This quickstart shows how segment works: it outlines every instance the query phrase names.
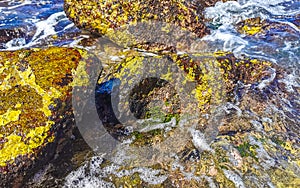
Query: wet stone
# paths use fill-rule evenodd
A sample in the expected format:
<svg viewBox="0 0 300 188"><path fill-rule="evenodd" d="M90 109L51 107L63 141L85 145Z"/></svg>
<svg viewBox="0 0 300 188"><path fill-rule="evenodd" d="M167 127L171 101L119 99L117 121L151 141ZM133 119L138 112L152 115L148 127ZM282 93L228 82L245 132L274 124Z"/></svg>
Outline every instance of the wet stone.
<svg viewBox="0 0 300 188"><path fill-rule="evenodd" d="M13 51L6 51L0 52L0 120L0 173L1 186L7 187L11 184L17 185L27 181L30 176L42 168L43 164L54 160L54 156L61 154L64 146L75 130L71 96L72 88L78 83L75 83L72 75L76 73L79 62L87 63L91 60L85 51L79 49L52 47L45 49L37 49ZM72 148L64 151L70 151L70 155L75 148Z"/></svg>
<svg viewBox="0 0 300 188"><path fill-rule="evenodd" d="M21 46L25 44L27 39L28 41L33 35L33 33L24 28L15 28L11 29L7 28L8 29L3 28L5 29L0 29L0 49L4 49L7 48L7 43L10 42L10 44L8 45L15 46Z"/></svg>
<svg viewBox="0 0 300 188"><path fill-rule="evenodd" d="M80 1L66 0L64 6L65 11L70 20L74 22L76 26L82 29L87 30L95 34L108 36L111 40L120 45L126 47L134 47L152 51L173 51L177 49L182 49L189 48L194 40L202 37L209 33L209 31L204 22L203 12L206 7L214 5L218 1L214 0L209 1L195 0L174 0L170 1L158 0L151 0L141 1L137 0L129 2L127 1L100 1L92 0Z"/></svg>
<svg viewBox="0 0 300 188"><path fill-rule="evenodd" d="M300 15L295 15L297 16L290 17L292 23L297 28L293 28L293 26L289 25L286 23L278 22L267 19L263 19L259 17L247 19L237 23L237 31L248 36L260 38L258 39L266 39L270 42L275 41L275 42L280 44L284 42L285 40L289 41L289 40L293 41L293 40L297 41L299 30L299 25ZM287 33L291 34L289 36L283 35L283 33ZM283 19L287 19L286 17ZM285 37L290 37L288 38Z"/></svg>

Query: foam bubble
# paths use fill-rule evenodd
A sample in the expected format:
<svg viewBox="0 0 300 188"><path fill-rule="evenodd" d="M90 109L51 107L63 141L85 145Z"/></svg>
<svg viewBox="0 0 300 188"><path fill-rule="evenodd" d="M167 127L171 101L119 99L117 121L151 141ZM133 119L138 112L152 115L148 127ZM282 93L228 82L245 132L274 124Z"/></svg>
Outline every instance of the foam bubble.
<svg viewBox="0 0 300 188"><path fill-rule="evenodd" d="M70 187L71 188L80 188L84 187L91 188L99 187L104 188L113 188L115 187L112 183L104 181L99 176L97 177L91 174L88 174L86 169L88 168L88 165L86 164L77 169L76 171L72 171L65 179L66 180L64 186L66 188Z"/></svg>
<svg viewBox="0 0 300 188"><path fill-rule="evenodd" d="M100 166L104 159L100 156L94 156L91 160L80 167L76 170L71 172L65 179L64 187L101 187L105 188L116 187L111 183L103 180L103 178L107 177L110 175L115 175L120 178L126 176L130 176L135 173L138 173L141 179L145 182L151 184L158 184L162 183L167 179L168 175L162 174L162 171L144 167L139 167L128 170L121 170L119 165L112 164L103 168Z"/></svg>
<svg viewBox="0 0 300 188"><path fill-rule="evenodd" d="M205 138L205 135L201 132L198 130L191 129L192 141L195 147L200 150L213 151L212 149L207 142Z"/></svg>
<svg viewBox="0 0 300 188"><path fill-rule="evenodd" d="M235 184L236 187L242 188L246 188L240 176L232 171L223 169L224 175Z"/></svg>

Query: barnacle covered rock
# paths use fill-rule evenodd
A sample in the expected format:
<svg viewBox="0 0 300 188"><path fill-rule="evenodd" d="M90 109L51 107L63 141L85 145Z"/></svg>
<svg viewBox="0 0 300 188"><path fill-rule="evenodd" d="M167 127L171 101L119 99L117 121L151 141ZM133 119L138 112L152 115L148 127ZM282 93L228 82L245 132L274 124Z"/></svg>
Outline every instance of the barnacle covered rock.
<svg viewBox="0 0 300 188"><path fill-rule="evenodd" d="M115 0L107 1L98 0L76 1L69 0L65 2L65 10L70 19L77 25L89 30L94 31L102 35L112 31L114 29L127 24L135 24L138 22L150 20L159 20L170 23L173 22L180 26L195 32L202 37L205 27L197 14L196 4L193 5L192 1L180 1L182 0L166 1L161 0L153 1L141 1L137 0L129 2L127 1L113 1Z"/></svg>
<svg viewBox="0 0 300 188"><path fill-rule="evenodd" d="M195 82L195 86L200 90L193 92L197 97L199 103L198 107L202 109L206 109L204 106L208 103L213 102L211 99L213 94L219 99L223 96L216 96L222 94L215 91L213 93L214 88L209 88L210 84L216 83L215 87L220 90L222 89L228 93L232 92L237 83L240 82L244 84L252 84L256 83L264 77L269 74L268 69L272 67L270 62L246 57L242 58L236 58L232 53L219 51L214 53L184 54L180 55L176 54L156 55L147 56L147 54L134 51L125 51L118 54L124 57L120 63L116 65L108 75L99 79L99 84L107 81L111 79L117 79L126 83L124 86L131 87L129 86L135 82L135 79L141 79L136 75L147 76L156 76L169 82L176 80L178 76L175 71L182 71L185 75L182 81L177 84L184 85L190 82ZM172 64L179 68L178 70L172 69ZM222 80L226 86L221 89ZM152 68L151 64L155 64ZM206 91L211 89L213 91ZM203 90L199 89L203 87Z"/></svg>
<svg viewBox="0 0 300 188"><path fill-rule="evenodd" d="M13 51L6 51L0 52L0 132L0 170L2 175L11 178L20 174L16 173L23 169L31 168L35 158L49 158L55 154L55 145L57 145L58 140L64 133L59 131L75 128L71 124L73 115L71 101L71 93L73 86L85 84L85 82L88 77L84 69L86 63L91 60L85 51L77 49L52 47L47 49L37 49ZM80 79L73 79L74 74L79 71L78 66L82 69ZM33 173L28 170L27 173ZM47 153L44 156L43 152Z"/></svg>

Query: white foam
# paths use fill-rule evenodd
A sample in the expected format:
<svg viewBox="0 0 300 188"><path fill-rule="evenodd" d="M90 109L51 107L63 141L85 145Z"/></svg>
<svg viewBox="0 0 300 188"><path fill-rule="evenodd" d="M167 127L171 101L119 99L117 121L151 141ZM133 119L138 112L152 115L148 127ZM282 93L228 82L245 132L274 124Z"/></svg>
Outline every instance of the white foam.
<svg viewBox="0 0 300 188"><path fill-rule="evenodd" d="M164 123L160 123L152 125L148 125L139 130L141 132L146 132L157 129L164 129L169 128L176 127L176 119L174 116L171 120L171 121Z"/></svg>
<svg viewBox="0 0 300 188"><path fill-rule="evenodd" d="M71 23L65 27L64 30L66 30L71 28L75 26L75 24L73 23Z"/></svg>
<svg viewBox="0 0 300 188"><path fill-rule="evenodd" d="M58 34L57 33L54 28L60 18L65 15L63 12L59 12L54 14L53 14L47 19L43 21L37 20L32 19L33 23L34 21L37 29L36 32L29 43L26 44L25 39L19 39L23 41L22 42L16 44L15 39L14 39L6 44L6 49L4 50L18 50L23 48L27 48L36 45L42 39L44 39L52 35Z"/></svg>
<svg viewBox="0 0 300 188"><path fill-rule="evenodd" d="M276 162L275 161L267 152L264 148L261 142L255 139L254 137L250 136L249 135L249 140L251 145L255 145L259 147L255 149L257 154L256 156L257 156L260 162L260 166L261 164L265 170L267 170L275 166Z"/></svg>
<svg viewBox="0 0 300 188"><path fill-rule="evenodd" d="M144 181L150 184L160 184L164 182L167 178L169 176L165 175L160 175L161 171L162 170L156 170L148 168L142 167L138 167L140 168L136 168L129 170L123 170L119 172L115 173L113 173L119 177L127 176L131 175L135 173L139 173L140 174L140 178Z"/></svg>
<svg viewBox="0 0 300 188"><path fill-rule="evenodd" d="M250 122L254 127L257 131L263 131L263 126L259 121L255 120L250 120Z"/></svg>
<svg viewBox="0 0 300 188"><path fill-rule="evenodd" d="M218 50L231 51L238 57L242 54L250 55L252 57L258 57L275 62L283 56L279 56L281 52L286 52L294 54L291 58L295 58L297 60L297 47L292 52L287 49L288 45L279 44L279 40L269 41L265 41L261 37L258 41L257 38L251 38L237 32L235 27L238 22L251 18L258 17L275 21L276 22L286 24L289 29L294 31L293 37L289 38L285 35L285 42L294 42L295 41L294 37L299 33L299 29L294 23L277 19L275 17L294 16L300 13L300 8L291 8L281 3L287 2L291 4L295 1L289 0L284 1L282 0L259 1L261 0L244 0L242 1L237 1L219 2L214 6L205 9L205 17L210 20L210 24L218 27L218 29L213 29L210 35L206 36L202 40L210 42L213 41L211 48L214 48ZM274 45L274 51L279 52L275 55L270 49L270 45Z"/></svg>
<svg viewBox="0 0 300 188"><path fill-rule="evenodd" d="M96 177L96 176L89 174L87 170L88 166L89 165L85 164L77 169L76 171L72 171L65 179L65 182L64 187L76 188L80 188L84 187L93 188L97 187L106 188L112 188L116 187L112 184L113 183L107 182L101 179L101 176Z"/></svg>
<svg viewBox="0 0 300 188"><path fill-rule="evenodd" d="M4 7L0 7L0 10L4 9L8 10L12 10L20 7L26 5L32 4L32 1L30 0L21 0L23 1L18 1L18 3L21 3L13 6ZM6 0L8 1L4 0L3 2L8 2L10 4L13 2L15 1Z"/></svg>
<svg viewBox="0 0 300 188"><path fill-rule="evenodd" d="M286 84L285 85L285 87L288 92L293 93L295 92L294 87L299 88L300 88L300 81L299 77L294 75L295 74L288 74L284 76L284 78L279 80L278 82Z"/></svg>
<svg viewBox="0 0 300 188"><path fill-rule="evenodd" d="M5 44L5 48L9 49L21 47L25 45L26 43L25 39L23 38L15 38L9 41Z"/></svg>
<svg viewBox="0 0 300 188"><path fill-rule="evenodd" d="M231 112L228 110L232 109L235 109L238 116L239 118L242 114L242 110L237 106L232 103L229 102L227 103L223 106L223 108L226 112L228 114Z"/></svg>
<svg viewBox="0 0 300 188"><path fill-rule="evenodd" d="M55 13L48 17L46 20L42 21L38 21L36 24L37 29L35 34L32 39L33 42L39 39L42 39L47 37L51 35L55 35L56 33L56 32L54 27L61 18L65 17L65 13L63 12L57 12L59 13Z"/></svg>
<svg viewBox="0 0 300 188"><path fill-rule="evenodd" d="M209 187L212 188L217 188L217 187L212 178L207 176L203 176L209 184Z"/></svg>
<svg viewBox="0 0 300 188"><path fill-rule="evenodd" d="M230 51L236 54L238 54L242 51L247 47L249 43L241 37L232 33L229 32L231 29L233 33L233 26L223 25L217 30L211 31L213 32L209 35L202 38L202 40L207 41L223 41L223 45L221 50L220 48L219 50L227 51ZM216 48L218 49L218 47L217 46L215 47L210 47L212 48Z"/></svg>
<svg viewBox="0 0 300 188"><path fill-rule="evenodd" d="M224 175L235 184L236 187L242 188L246 188L240 176L232 171L223 169Z"/></svg>
<svg viewBox="0 0 300 188"><path fill-rule="evenodd" d="M192 136L192 141L195 147L200 150L213 151L212 149L207 142L205 138L205 135L201 132L198 130L191 129L190 131Z"/></svg>
<svg viewBox="0 0 300 188"><path fill-rule="evenodd" d="M264 19L269 18L270 14L277 15L294 15L299 14L300 10L288 10L283 6L280 5L281 3L286 2L294 2L291 0L286 1L282 0L270 0L266 1L256 0L247 0L243 1L229 1L224 3L220 2L216 3L215 7L210 7L205 10L205 16L208 18L213 19L213 22L216 22L224 24L234 24L238 22L249 18L258 17L258 16Z"/></svg>
<svg viewBox="0 0 300 188"><path fill-rule="evenodd" d="M112 183L104 181L103 178L107 177L110 175L115 175L120 178L126 176L130 176L135 173L139 173L140 178L145 182L152 184L161 184L167 179L168 175L162 174L162 171L144 167L139 167L128 170L121 170L119 165L112 164L103 168L100 166L104 159L100 156L94 156L91 160L80 167L76 170L72 172L65 178L65 182L64 187L83 187L83 185L86 187L102 187L106 188L115 187Z"/></svg>
<svg viewBox="0 0 300 188"><path fill-rule="evenodd" d="M259 83L258 88L261 90L267 86L275 79L276 75L276 70L274 69L270 69L270 71L272 71L270 78L264 80Z"/></svg>

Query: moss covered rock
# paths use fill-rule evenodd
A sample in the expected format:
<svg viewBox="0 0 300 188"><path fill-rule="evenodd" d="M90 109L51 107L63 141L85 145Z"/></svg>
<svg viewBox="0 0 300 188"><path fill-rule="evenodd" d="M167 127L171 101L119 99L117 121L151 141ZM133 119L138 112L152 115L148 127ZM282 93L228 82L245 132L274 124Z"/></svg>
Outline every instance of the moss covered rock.
<svg viewBox="0 0 300 188"><path fill-rule="evenodd" d="M7 183L13 180L34 172L28 169L34 169L40 162L44 163L53 157L56 151L56 147L63 142L61 139L66 132L74 130L74 121L71 102L71 93L73 86L82 85L78 80L85 80L83 79L73 79L80 66L84 70L85 65L92 59L85 51L78 49L52 47L45 49L37 49L13 51L6 51L0 52L0 118L0 170L2 175L3 183ZM87 73L81 71L80 76L88 78Z"/></svg>
<svg viewBox="0 0 300 188"><path fill-rule="evenodd" d="M163 1L159 0L155 1L141 1L137 0L132 2L122 1L95 1L91 0L83 1L74 1L70 0L65 2L65 10L70 19L77 25L89 30L94 31L100 34L106 34L119 27L128 24L134 24L138 22L150 20L160 20L166 22L175 23L181 27L194 31L201 36L205 33L205 27L197 12L196 2L176 0L174 1ZM201 3L204 5L207 3L203 2Z"/></svg>
<svg viewBox="0 0 300 188"><path fill-rule="evenodd" d="M66 14L78 27L100 35L106 35L113 41L121 46L130 47L136 47L148 50L157 51L167 50L168 51L179 49L183 50L190 47L190 44L194 42L196 38L200 38L209 33L209 31L204 22L203 11L205 7L214 5L217 1L215 0L209 1L195 0L197 1L185 0L174 0L170 1L160 0L150 0L142 1L138 0L132 1L117 1L113 0L109 1L88 0L80 1L67 0L64 5Z"/></svg>
<svg viewBox="0 0 300 188"><path fill-rule="evenodd" d="M274 35L276 35L281 32L285 32L293 34L297 34L299 32L286 23L271 21L273 20L266 20L259 17L255 17L257 18L250 18L238 23L237 25L237 29L240 33L245 34L251 36L255 36L260 37L265 36L274 37ZM300 15L294 16L289 18L290 22L294 24L299 30L300 27ZM280 19L280 18L281 17L277 18Z"/></svg>
<svg viewBox="0 0 300 188"><path fill-rule="evenodd" d="M137 147L150 146L157 146L158 152L153 155L149 152L143 155L143 162L138 158L131 164L124 163L117 165L108 161L96 162L91 160L90 169L87 165L80 169L80 175L76 177L76 171L72 175L72 181L67 182L69 186L81 185L82 174L87 174L88 178L111 183L116 186L149 187L206 187L210 186L229 187L253 187L276 186L298 187L300 179L299 173L299 118L300 110L298 101L299 95L299 86L293 86L293 91L287 91L288 85L283 81L284 75L289 73L270 62L246 57L236 58L232 53L218 52L211 54L200 54L184 55L172 54L157 56L147 56L143 53L128 50L119 54L122 58L121 62L112 68L110 74L104 75L99 78L98 96L111 95L116 96L117 89L125 90L135 83L140 75L152 75L148 72L160 72L161 79L142 79L137 88L133 87L133 92L129 93L132 103L122 103L120 109L125 108L124 112L139 109L146 112L136 115L142 118L148 118L161 119L160 123L170 122L167 115L175 119L175 126L170 126L171 130L165 127L151 130L128 132L133 140L131 147L136 148L130 152L140 152ZM179 78L175 71L168 72L162 62L176 65L183 74L183 79L179 79L177 83L182 85L194 98L194 105L188 110L202 109L196 112L204 114L210 113L213 101L219 99L216 92L208 92L211 86L224 85L223 90L213 90L217 91L223 91L225 96L220 102L225 102L226 114L218 128L219 133L211 143L208 150L201 150L189 136L187 140L185 135L178 131L179 127L176 123L176 115L184 113L184 103L189 101L182 100L178 102L177 90L170 82ZM100 114L108 127L114 127L110 133L119 136L121 132L128 135L119 122L110 121L109 113ZM195 128L195 134L206 130L208 124L203 117ZM194 82L193 86L200 88L203 95L197 95L197 92L189 92L188 82ZM166 155L159 154L171 152L173 156L166 159ZM167 111L168 106L173 106L175 110ZM109 83L116 83L112 88L107 87ZM175 138L170 142L162 143L169 138ZM155 67L149 66L147 67L147 63L153 63ZM164 102L158 104L157 99ZM292 101L287 104L283 101ZM218 79L206 79L212 77ZM156 126L150 122L150 126ZM211 80L213 83L204 81ZM173 147L177 149L171 151Z"/></svg>
<svg viewBox="0 0 300 188"><path fill-rule="evenodd" d="M112 68L109 74L100 76L98 81L99 85L96 91L96 103L99 102L98 107L98 112L100 117L113 135L120 136L120 130L122 130L119 120L126 119L132 112L137 119L153 118L158 119L162 123L167 123L174 119L174 124L170 127L174 128L179 121L180 117L195 116L199 117L196 124L201 125L203 130L207 128L208 124L207 119L200 117L204 114L212 114L216 110L216 106L237 100L234 92L238 89L239 85L254 85L258 83L265 77L270 75L269 70L272 66L270 62L253 59L246 57L242 59L237 58L231 53L222 52L195 54L190 55L186 54L182 55L173 54L152 56L146 56L145 54L134 51L124 51L119 54L123 60ZM158 142L163 142L165 133L163 128L152 126L150 122L142 128L142 132L136 131L132 134L136 139L136 143L151 144ZM224 126L227 132L233 128ZM135 125L131 118L128 124ZM113 101L115 101L115 109L111 106ZM110 88L106 87L109 85L113 86Z"/></svg>

